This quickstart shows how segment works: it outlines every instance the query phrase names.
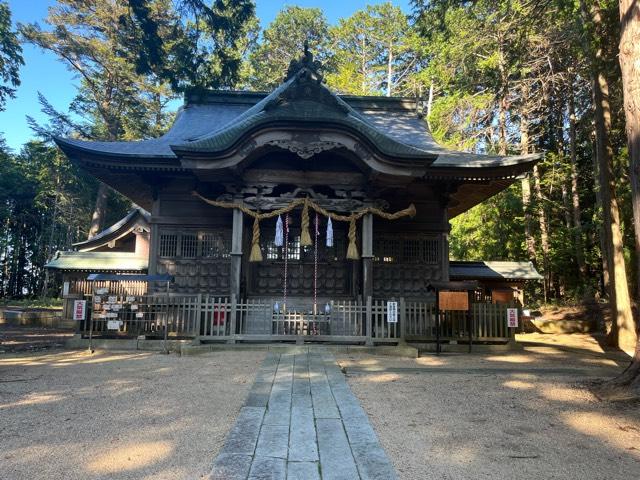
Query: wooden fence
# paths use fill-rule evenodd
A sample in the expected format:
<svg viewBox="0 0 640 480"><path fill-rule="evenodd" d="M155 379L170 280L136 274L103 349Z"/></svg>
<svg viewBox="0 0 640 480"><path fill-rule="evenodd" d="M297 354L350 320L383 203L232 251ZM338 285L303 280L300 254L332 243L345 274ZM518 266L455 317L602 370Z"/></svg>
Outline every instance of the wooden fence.
<svg viewBox="0 0 640 480"><path fill-rule="evenodd" d="M329 302L329 307L318 312L302 311L283 311L275 307L276 302L268 299L249 299L237 302L234 298L216 297L205 295L105 295L89 300L91 310L87 321L79 323L81 334L105 337L163 336L166 327L168 338L193 338L200 341L220 341L224 342L253 341L335 342L372 344L397 343L404 341L429 342L435 341L464 343L469 341L470 335L473 342L507 342L514 335L507 326L506 305L473 302L470 319L465 312L442 312L437 317L434 303L400 300L396 302L397 314L389 318L388 301L368 298L367 302L343 300Z"/></svg>

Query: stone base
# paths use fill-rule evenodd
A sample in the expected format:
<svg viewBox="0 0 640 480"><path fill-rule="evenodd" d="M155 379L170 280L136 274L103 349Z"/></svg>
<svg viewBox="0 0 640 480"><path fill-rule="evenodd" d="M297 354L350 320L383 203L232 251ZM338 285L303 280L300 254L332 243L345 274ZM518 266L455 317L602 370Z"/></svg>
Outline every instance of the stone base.
<svg viewBox="0 0 640 480"><path fill-rule="evenodd" d="M283 354L302 354L319 352L336 353L361 353L375 355L384 355L416 358L420 355L417 347L409 345L388 346L390 345L371 346L373 347L358 345L307 345L262 344L238 343L236 344L224 344L182 345L180 352L183 355L193 355L204 354L217 351L236 350L263 350Z"/></svg>

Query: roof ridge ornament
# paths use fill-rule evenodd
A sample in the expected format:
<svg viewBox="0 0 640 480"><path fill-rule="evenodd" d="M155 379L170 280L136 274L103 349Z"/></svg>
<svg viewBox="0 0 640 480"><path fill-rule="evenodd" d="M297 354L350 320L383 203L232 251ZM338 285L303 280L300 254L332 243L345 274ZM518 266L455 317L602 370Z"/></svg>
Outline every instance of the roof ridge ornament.
<svg viewBox="0 0 640 480"><path fill-rule="evenodd" d="M303 58L291 61L283 84L267 97L263 109L267 111L299 101L310 101L322 104L344 114L352 113L351 107L329 90L323 83L323 78L320 72L323 63L313 59L313 55L309 49L308 41L305 41Z"/></svg>
<svg viewBox="0 0 640 480"><path fill-rule="evenodd" d="M300 72L306 70L318 83L322 83L324 81L323 76L319 73L323 66L321 62L313 59L313 54L309 49L309 43L307 38L304 43L303 56L299 59L291 59L284 81L286 82L295 76Z"/></svg>

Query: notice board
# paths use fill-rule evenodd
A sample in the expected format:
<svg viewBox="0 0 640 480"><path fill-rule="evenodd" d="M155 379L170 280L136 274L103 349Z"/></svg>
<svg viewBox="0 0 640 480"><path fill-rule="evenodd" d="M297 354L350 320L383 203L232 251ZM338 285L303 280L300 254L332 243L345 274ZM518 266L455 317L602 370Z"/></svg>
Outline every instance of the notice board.
<svg viewBox="0 0 640 480"><path fill-rule="evenodd" d="M438 291L438 308L442 311L469 311L469 300L467 292L445 291Z"/></svg>

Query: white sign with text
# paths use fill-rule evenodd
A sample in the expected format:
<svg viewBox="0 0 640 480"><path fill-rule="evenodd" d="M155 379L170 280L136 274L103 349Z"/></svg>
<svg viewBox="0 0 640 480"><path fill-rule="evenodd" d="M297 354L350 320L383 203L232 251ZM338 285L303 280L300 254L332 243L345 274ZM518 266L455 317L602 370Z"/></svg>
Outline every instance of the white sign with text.
<svg viewBox="0 0 640 480"><path fill-rule="evenodd" d="M387 319L388 323L397 323L398 321L398 302L392 301L394 302L387 302Z"/></svg>

